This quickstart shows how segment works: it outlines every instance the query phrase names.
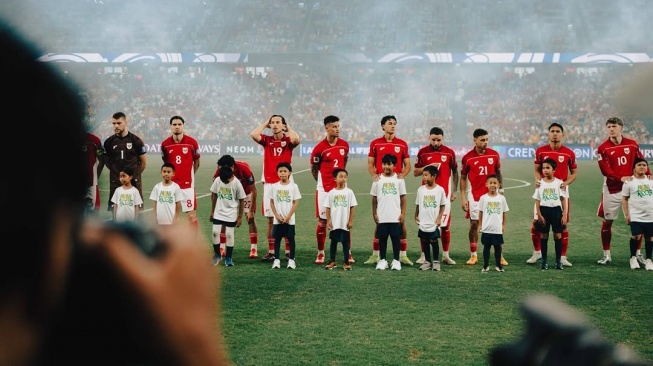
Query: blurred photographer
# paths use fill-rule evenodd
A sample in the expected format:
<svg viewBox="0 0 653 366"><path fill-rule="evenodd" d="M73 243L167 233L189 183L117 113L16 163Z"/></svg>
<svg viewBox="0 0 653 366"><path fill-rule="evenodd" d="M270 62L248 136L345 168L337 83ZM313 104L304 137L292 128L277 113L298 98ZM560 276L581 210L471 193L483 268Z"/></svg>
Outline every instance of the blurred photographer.
<svg viewBox="0 0 653 366"><path fill-rule="evenodd" d="M526 322L525 333L518 339L509 343L500 344L489 350L488 359L490 366L647 366L651 365L625 344L615 344L608 340L583 313L550 294L535 294L524 299L520 305L520 310Z"/></svg>
<svg viewBox="0 0 653 366"><path fill-rule="evenodd" d="M87 162L82 150L86 131L83 124L84 107L76 90L47 65L36 61L38 53L0 21L0 48L5 53L0 60L0 70L4 74L0 101L4 121L14 127L0 147L5 175L0 181L1 190L0 203L5 211L0 228L3 242L0 246L0 365L92 364L203 365L228 364L217 322L218 283L216 276L204 259L206 244L203 239L187 240L196 237L191 229L182 226L166 232L164 238L158 241L158 256L148 256L122 231L98 222L84 221L84 199L87 192ZM43 166L43 158L30 159L35 154L48 155L50 164Z"/></svg>

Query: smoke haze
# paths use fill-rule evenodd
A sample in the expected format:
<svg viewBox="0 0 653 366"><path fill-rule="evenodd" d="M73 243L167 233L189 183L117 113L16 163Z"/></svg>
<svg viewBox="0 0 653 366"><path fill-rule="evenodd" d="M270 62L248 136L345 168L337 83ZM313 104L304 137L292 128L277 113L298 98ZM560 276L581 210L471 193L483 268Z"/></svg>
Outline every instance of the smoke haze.
<svg viewBox="0 0 653 366"><path fill-rule="evenodd" d="M192 115L194 133L222 139L247 132L270 114L281 113L301 125L302 138L313 139L323 135L321 120L327 114L337 114L350 129L344 133L352 140L366 141L381 134L379 120L386 113L398 116L399 134L410 140L427 142L425 135L432 126L441 126L453 141L468 144L471 130L481 126L492 132L493 141L533 144L541 143L543 126L555 120L569 126L571 142L586 143L603 139L602 121L615 113L632 119L628 132L649 143L653 120L642 97L651 69L641 65L560 64L556 65L358 64L336 62L328 55L357 52L373 60L390 53L459 52L538 52L583 53L648 52L653 41L653 33L647 31L653 10L647 0L554 0L545 2L530 0L473 1L416 0L392 1L305 1L115 0L6 0L0 3L1 16L46 53L249 53L258 63L245 65L145 65L57 65L83 85L89 102L89 124L102 135L110 133L106 122L113 111L126 110L141 133L164 134L167 130L164 123L171 114Z"/></svg>

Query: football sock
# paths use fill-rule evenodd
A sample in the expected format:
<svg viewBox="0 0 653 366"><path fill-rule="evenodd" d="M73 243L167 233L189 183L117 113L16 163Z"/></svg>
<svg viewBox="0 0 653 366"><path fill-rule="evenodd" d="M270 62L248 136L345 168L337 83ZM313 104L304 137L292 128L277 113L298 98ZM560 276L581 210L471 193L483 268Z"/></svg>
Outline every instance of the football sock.
<svg viewBox="0 0 653 366"><path fill-rule="evenodd" d="M601 233L601 239L603 250L610 250L611 242L611 226L604 222L602 222Z"/></svg>
<svg viewBox="0 0 653 366"><path fill-rule="evenodd" d="M536 229L535 225L533 224L532 223L531 230L531 238L533 245L534 252L535 251L541 251L540 240L541 239L540 234Z"/></svg>
<svg viewBox="0 0 653 366"><path fill-rule="evenodd" d="M562 233L562 238L561 236L562 243L561 254L562 256L566 256L569 242L569 233L567 229L564 229Z"/></svg>
<svg viewBox="0 0 653 366"><path fill-rule="evenodd" d="M319 219L316 228L316 235L317 247L318 251L324 251L326 238L326 223Z"/></svg>

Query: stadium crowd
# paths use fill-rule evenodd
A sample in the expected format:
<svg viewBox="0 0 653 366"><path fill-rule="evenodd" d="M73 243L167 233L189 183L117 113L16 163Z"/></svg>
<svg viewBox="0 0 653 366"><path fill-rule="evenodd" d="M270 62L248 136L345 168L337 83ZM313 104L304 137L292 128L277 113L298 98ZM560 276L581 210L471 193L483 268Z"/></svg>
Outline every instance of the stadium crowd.
<svg viewBox="0 0 653 366"><path fill-rule="evenodd" d="M294 123L302 141L317 141L323 134L322 117L329 114L342 115L343 137L351 142L367 143L379 133L379 117L388 114L396 115L401 128L400 135L409 142L422 143L427 132L432 126L441 126L448 137L457 131L465 131L465 142L476 127L483 127L490 132L494 144L511 144L538 145L546 142L545 127L554 120L565 124L568 144L595 144L605 138L603 124L607 117L625 114L617 107L616 91L623 87L623 75L627 67L588 68L591 72L580 72L575 69L544 66L531 73L518 74L514 69L492 66L451 66L447 68L419 68L372 69L357 67L343 67L315 71L309 66L289 68L266 68L264 76L251 70L231 66L177 69L174 73L165 67L153 66L126 69L119 73L104 73L103 69L72 67L70 73L84 82L89 107L87 115L89 125L99 136L106 137L112 133L108 118L115 109L124 110L131 118L133 130L150 140L161 141L168 133L167 117L177 114L184 115L189 122L188 130L200 140L243 140L261 120L274 113L281 113ZM643 144L653 143L649 126L639 119L630 118L626 134ZM456 115L454 108L460 108L462 115ZM466 125L457 129L455 123Z"/></svg>
<svg viewBox="0 0 653 366"><path fill-rule="evenodd" d="M425 0L388 1L302 0L258 0L234 2L160 0L154 9L147 0L65 0L54 2L8 0L2 5L8 19L20 19L30 37L39 41L48 52L134 53L151 52L216 52L256 54L265 71L227 65L189 66L185 64L112 64L108 66L68 65L67 70L81 79L89 103L88 122L102 138L112 133L105 120L117 109L129 114L133 129L148 138L159 139L167 134L166 119L175 114L185 115L191 123L188 129L201 140L240 140L266 116L280 112L297 123L302 140L316 140L322 136L321 117L335 113L343 118L343 134L349 141L365 143L378 134L378 117L392 113L399 118L401 136L410 142L423 142L426 132L434 125L441 126L448 136L470 135L474 128L482 126L490 131L494 143L541 144L544 127L553 120L564 123L568 131L567 143L590 144L604 138L601 123L607 116L619 115L629 119L627 135L634 136L642 143L650 143L651 118L641 121L618 107L614 95L626 67L584 65L586 72L579 72L576 65L536 65L534 73L511 65L504 70L502 66L438 64L388 66L360 64L344 65L333 62L280 64L276 56L295 53L310 58L330 59L351 52L374 56L404 52L593 52L604 50L616 52L642 52L642 45L651 44L653 33L640 32L653 14L645 0L550 1L545 4L535 0L503 0L496 2Z"/></svg>

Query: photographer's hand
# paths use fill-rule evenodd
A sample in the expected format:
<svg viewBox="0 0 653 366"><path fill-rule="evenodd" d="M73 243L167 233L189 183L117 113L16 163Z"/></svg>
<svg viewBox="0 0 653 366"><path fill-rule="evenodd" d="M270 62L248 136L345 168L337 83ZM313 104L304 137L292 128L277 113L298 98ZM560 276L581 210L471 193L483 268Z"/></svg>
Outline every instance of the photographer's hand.
<svg viewBox="0 0 653 366"><path fill-rule="evenodd" d="M213 271L203 249L207 247L202 237L185 225L177 225L166 232L162 241L165 248L162 254L154 258L146 257L126 236L115 230L93 224L87 224L82 231L81 237L84 244L93 246L105 255L110 265L114 265L118 279L140 304L134 309L145 323L143 326L169 359L175 361L170 364L189 365L224 365L229 364L223 345L223 340L216 321L218 306L216 305L218 292L217 272Z"/></svg>

